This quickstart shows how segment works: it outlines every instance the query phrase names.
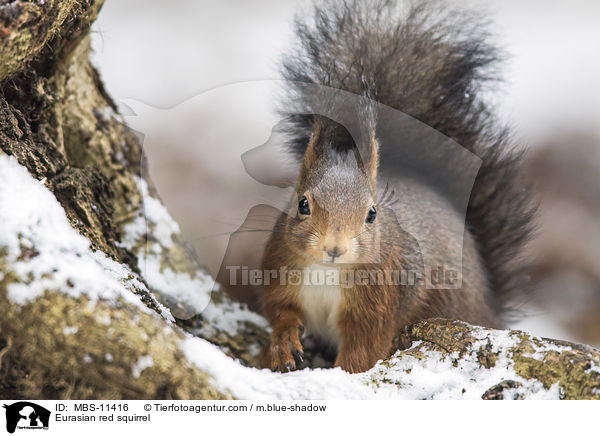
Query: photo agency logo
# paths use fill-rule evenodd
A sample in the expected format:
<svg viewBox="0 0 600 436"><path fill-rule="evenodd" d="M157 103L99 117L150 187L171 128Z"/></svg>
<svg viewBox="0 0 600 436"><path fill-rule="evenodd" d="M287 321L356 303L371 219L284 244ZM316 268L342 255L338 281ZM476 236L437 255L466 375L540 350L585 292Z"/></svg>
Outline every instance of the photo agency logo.
<svg viewBox="0 0 600 436"><path fill-rule="evenodd" d="M42 429L47 430L49 427L49 423L51 412L43 407L31 402L22 401L7 405L2 405L5 409L6 423L6 429L8 433L14 433L16 429L23 430L33 430Z"/></svg>
<svg viewBox="0 0 600 436"><path fill-rule="evenodd" d="M195 249L200 264L206 266L215 280L242 298L272 283L301 285L374 286L425 284L428 288L454 290L462 287L463 243L468 202L482 159L441 133L406 114L379 103L369 97L315 84L274 80L235 83L207 91L169 109L160 109L132 99L122 102L127 123L141 135L151 177L166 206L181 226L185 238ZM147 241L159 240L166 229L153 204L146 206ZM145 262L156 262L160 254L154 244L146 244ZM286 89L286 102L274 111L271 102Z"/></svg>

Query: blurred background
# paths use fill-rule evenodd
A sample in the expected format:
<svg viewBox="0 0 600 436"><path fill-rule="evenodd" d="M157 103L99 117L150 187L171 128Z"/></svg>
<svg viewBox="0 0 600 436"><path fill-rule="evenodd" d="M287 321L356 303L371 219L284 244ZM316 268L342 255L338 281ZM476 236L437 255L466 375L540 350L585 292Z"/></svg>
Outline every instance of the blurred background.
<svg viewBox="0 0 600 436"><path fill-rule="evenodd" d="M180 225L185 237L196 249L199 260L216 275L220 261L214 253L225 251L229 234L238 229L252 204L248 192L259 184L242 169L257 158L251 151L264 144L277 152L278 135L274 110L277 90L268 79L278 79L277 61L292 39L291 20L295 11L307 7L310 2L286 0L171 0L107 0L92 32L93 60L111 94L126 114L138 114L127 119L135 129L146 132L145 150L148 157L150 173L164 202ZM529 150L522 183L534 183L541 205L537 236L528 247L536 291L522 308L525 315L511 326L539 335L600 345L600 54L599 2L592 0L508 0L501 2L486 0L455 1L458 6L482 11L492 19L496 41L508 54L504 69L505 82L497 91L484 97L495 106L500 121L512 124L516 140ZM270 207L277 207L285 192L264 184L259 193ZM268 226L276 213L267 207L252 226ZM251 245L249 255L258 260L262 254ZM145 126L135 122L144 115Z"/></svg>

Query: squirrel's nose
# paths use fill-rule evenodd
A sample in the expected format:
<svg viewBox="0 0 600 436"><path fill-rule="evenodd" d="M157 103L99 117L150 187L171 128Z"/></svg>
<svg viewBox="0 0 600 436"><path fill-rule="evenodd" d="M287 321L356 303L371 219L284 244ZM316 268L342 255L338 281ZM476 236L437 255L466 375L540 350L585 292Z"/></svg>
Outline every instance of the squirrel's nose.
<svg viewBox="0 0 600 436"><path fill-rule="evenodd" d="M332 233L327 235L326 236L323 245L323 250L332 260L346 253L348 249L348 245L346 241L342 234L336 233Z"/></svg>
<svg viewBox="0 0 600 436"><path fill-rule="evenodd" d="M326 248L325 250L329 256L333 258L338 257L344 254L347 250L338 246L334 246L333 248Z"/></svg>

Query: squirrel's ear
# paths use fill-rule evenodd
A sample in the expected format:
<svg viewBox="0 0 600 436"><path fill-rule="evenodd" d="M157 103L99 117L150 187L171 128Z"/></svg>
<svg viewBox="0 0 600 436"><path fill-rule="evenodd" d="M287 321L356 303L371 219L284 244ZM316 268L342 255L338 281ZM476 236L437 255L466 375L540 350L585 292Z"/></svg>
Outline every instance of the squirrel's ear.
<svg viewBox="0 0 600 436"><path fill-rule="evenodd" d="M317 121L314 123L314 127L311 135L309 141L306 151L305 151L301 169L300 172L300 180L304 180L307 173L310 170L321 155L323 150L322 149L322 145L320 140L321 132L321 123Z"/></svg>
<svg viewBox="0 0 600 436"><path fill-rule="evenodd" d="M369 132L368 136L361 147L359 149L361 161L365 172L374 189L376 184L379 161L379 144L374 132Z"/></svg>

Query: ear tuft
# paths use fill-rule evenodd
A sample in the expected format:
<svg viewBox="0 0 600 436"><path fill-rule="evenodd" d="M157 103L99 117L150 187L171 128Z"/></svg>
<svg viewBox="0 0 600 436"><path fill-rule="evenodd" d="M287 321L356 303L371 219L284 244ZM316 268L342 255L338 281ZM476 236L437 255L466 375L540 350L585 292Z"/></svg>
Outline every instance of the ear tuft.
<svg viewBox="0 0 600 436"><path fill-rule="evenodd" d="M341 124L322 116L315 116L313 126L313 131L304 155L300 176L300 181L304 180L313 166L321 159L331 160L333 166L337 155L355 154L357 165L366 175L373 191L375 189L379 159L378 155L379 149L378 142L373 131L359 139L357 143L348 129Z"/></svg>

